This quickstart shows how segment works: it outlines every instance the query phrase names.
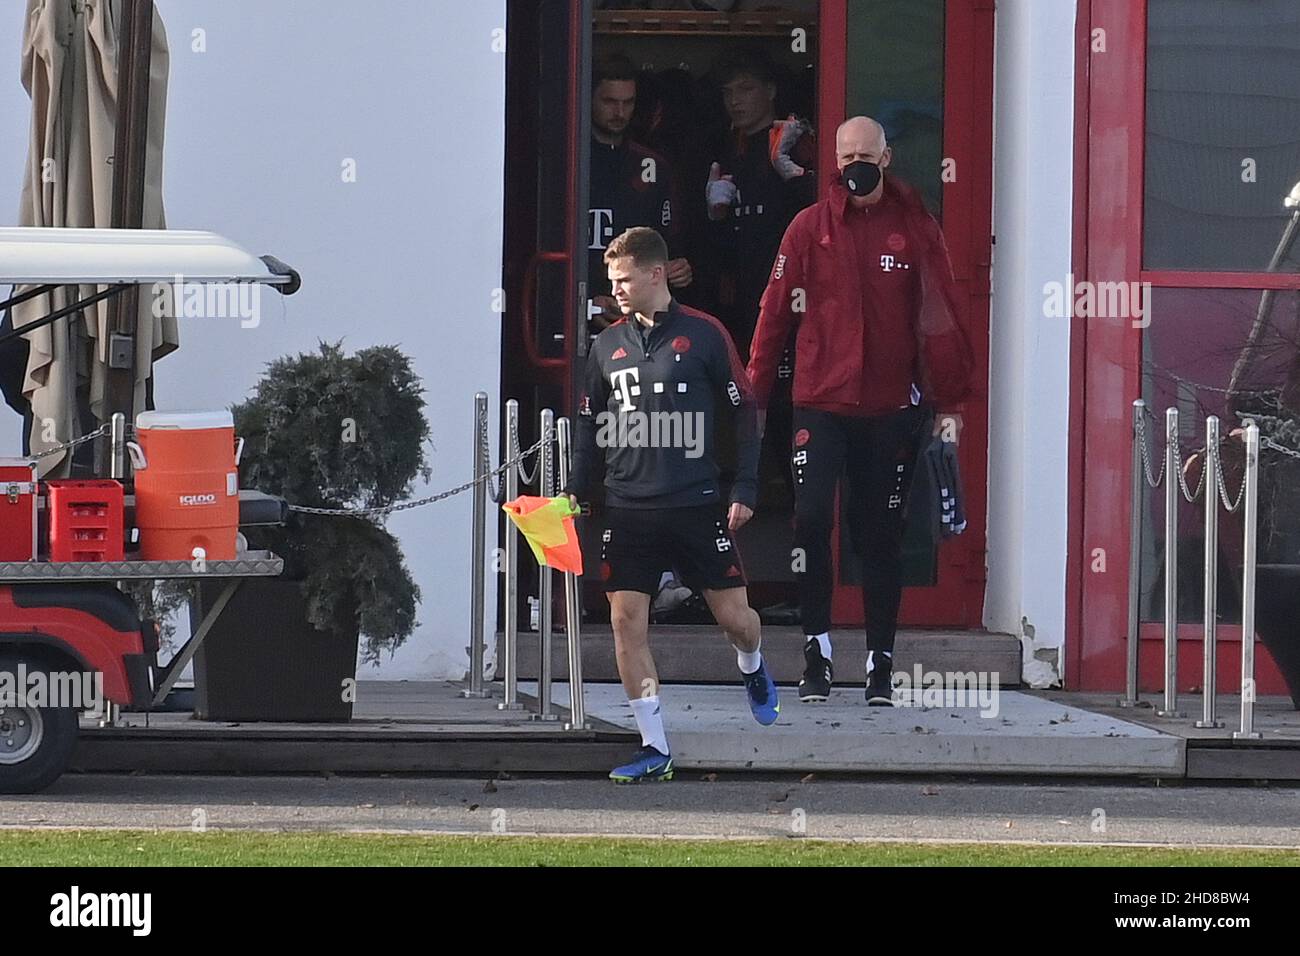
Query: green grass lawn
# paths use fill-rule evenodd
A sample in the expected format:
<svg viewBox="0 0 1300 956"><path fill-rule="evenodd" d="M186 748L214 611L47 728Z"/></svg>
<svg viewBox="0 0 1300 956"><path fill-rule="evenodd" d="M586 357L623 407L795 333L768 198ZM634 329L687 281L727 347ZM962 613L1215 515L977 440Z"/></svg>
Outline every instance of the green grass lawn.
<svg viewBox="0 0 1300 956"><path fill-rule="evenodd" d="M194 865L295 866L363 865L402 866L591 866L616 865L654 866L727 865L1082 866L1105 865L1164 866L1300 866L1300 850L1203 850L1069 846L910 844L850 844L797 839L728 841L512 837L508 836L444 836L244 832L21 830L0 830L0 866Z"/></svg>

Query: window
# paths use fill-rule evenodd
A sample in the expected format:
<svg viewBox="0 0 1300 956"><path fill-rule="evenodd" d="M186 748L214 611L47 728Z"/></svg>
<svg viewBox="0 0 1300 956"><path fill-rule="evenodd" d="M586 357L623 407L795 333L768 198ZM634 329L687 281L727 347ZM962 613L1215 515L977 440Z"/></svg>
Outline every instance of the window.
<svg viewBox="0 0 1300 956"><path fill-rule="evenodd" d="M941 212L943 143L945 0L878 0L848 4L848 47L851 53L847 66L847 116L869 115L883 124L893 153L891 171L921 191L929 208L937 215Z"/></svg>
<svg viewBox="0 0 1300 956"><path fill-rule="evenodd" d="M1148 0L1146 82L1144 265L1146 269L1254 272L1276 271L1275 256L1292 211L1283 202L1300 180L1300 4L1293 0ZM1295 257L1283 271L1298 271Z"/></svg>
<svg viewBox="0 0 1300 956"><path fill-rule="evenodd" d="M1228 436L1247 414L1255 417L1263 435L1300 455L1300 290L1176 288L1152 290L1151 325L1143 337L1143 394L1153 415L1146 431L1152 475L1159 472L1165 444L1164 409L1178 407L1180 415L1180 446L1185 457L1204 448L1206 416L1215 414L1221 421L1226 492L1234 501L1241 487L1241 442ZM1259 564L1300 564L1300 457L1266 447L1260 454L1260 514L1258 558ZM1179 620L1196 623L1202 616L1204 541L1203 504L1181 501L1178 518ZM1163 619L1164 533L1164 487L1148 490L1143 514L1142 605L1144 620ZM1240 623L1241 515L1220 512L1219 613L1226 623ZM1188 490L1195 491L1204 457L1200 456L1187 473Z"/></svg>

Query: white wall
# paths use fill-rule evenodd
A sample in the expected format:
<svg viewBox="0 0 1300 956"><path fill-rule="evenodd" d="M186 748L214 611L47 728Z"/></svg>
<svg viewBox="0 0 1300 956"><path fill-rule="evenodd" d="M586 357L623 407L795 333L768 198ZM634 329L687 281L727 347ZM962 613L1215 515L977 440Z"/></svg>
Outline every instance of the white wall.
<svg viewBox="0 0 1300 956"><path fill-rule="evenodd" d="M471 476L472 393L485 389L495 399L499 383L500 317L492 311L492 291L500 284L504 139L504 55L493 50L493 31L505 27L505 0L405 2L398 0L322 4L296 0L156 0L169 34L171 61L164 189L169 227L212 229L258 253L271 252L301 271L303 288L294 298L267 297L261 326L242 330L236 321L181 320L182 349L155 366L159 407L222 407L245 398L268 360L342 338L349 351L375 344L396 344L411 356L425 383L434 479L416 495L451 487ZM418 630L392 660L359 676L422 679L464 676L469 622L469 496L463 495L391 519L423 596ZM10 3L0 18L0 115L9 134L0 137L0 222L15 221L30 104L18 81L22 4ZM19 450L17 417L0 414L0 448ZM356 160L357 182L342 182L342 162ZM191 49L195 29L206 31L206 53ZM495 607L495 580L488 574L487 608Z"/></svg>
<svg viewBox="0 0 1300 956"><path fill-rule="evenodd" d="M1069 320L1044 315L1044 283L1065 281L1071 262L1075 0L1001 0L997 10L995 105L994 212L995 245L991 328L988 577L984 618L987 629L1022 636L1025 679L1036 687L1059 681L1064 663L1068 469Z"/></svg>

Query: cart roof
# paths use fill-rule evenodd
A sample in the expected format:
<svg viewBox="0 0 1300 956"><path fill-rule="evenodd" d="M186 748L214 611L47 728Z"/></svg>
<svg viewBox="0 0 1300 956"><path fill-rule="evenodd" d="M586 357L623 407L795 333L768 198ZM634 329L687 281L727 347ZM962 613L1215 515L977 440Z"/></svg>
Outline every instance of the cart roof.
<svg viewBox="0 0 1300 956"><path fill-rule="evenodd" d="M293 283L294 276L273 273L266 263L224 237L208 232L174 230L84 229L31 227L0 227L0 284L85 284L89 285L134 284L183 281L200 283L251 282L279 285Z"/></svg>

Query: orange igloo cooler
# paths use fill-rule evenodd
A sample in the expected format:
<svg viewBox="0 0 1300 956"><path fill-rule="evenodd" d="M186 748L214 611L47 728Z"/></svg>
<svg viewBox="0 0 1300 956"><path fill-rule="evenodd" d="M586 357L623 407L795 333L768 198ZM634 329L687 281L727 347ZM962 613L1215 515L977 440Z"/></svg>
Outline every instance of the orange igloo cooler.
<svg viewBox="0 0 1300 956"><path fill-rule="evenodd" d="M230 411L200 411L166 412L142 412L135 421L136 441L128 444L135 475L136 523L140 533L140 560L159 561L194 560L198 548L206 560L229 560L235 558L238 521L238 462L243 440L237 444Z"/></svg>

